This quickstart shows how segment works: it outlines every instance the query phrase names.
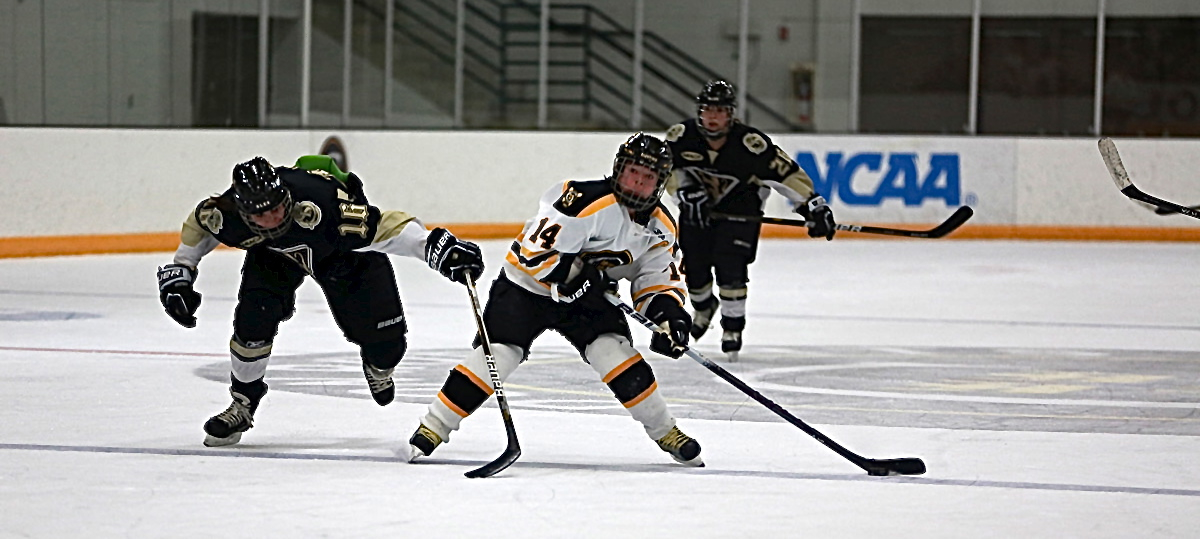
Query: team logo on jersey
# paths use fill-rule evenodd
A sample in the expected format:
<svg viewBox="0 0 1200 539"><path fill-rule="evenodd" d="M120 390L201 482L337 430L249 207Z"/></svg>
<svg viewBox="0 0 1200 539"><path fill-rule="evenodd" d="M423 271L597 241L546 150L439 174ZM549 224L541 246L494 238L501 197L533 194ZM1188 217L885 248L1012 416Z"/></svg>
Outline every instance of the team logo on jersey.
<svg viewBox="0 0 1200 539"><path fill-rule="evenodd" d="M569 207L577 200L582 196L573 186L564 193L560 199L563 207L565 208Z"/></svg>
<svg viewBox="0 0 1200 539"><path fill-rule="evenodd" d="M219 234L223 226L223 215L221 211L214 207L208 207L200 209L198 219L202 226L214 234Z"/></svg>
<svg viewBox="0 0 1200 539"><path fill-rule="evenodd" d="M761 135L754 133L748 133L743 139L744 144L749 151L755 154L760 154L768 148L768 145Z"/></svg>
<svg viewBox="0 0 1200 539"><path fill-rule="evenodd" d="M710 193L715 201L721 200L741 182L733 175L722 175L710 170L698 167L687 167L683 169L694 181L704 186L707 192Z"/></svg>
<svg viewBox="0 0 1200 539"><path fill-rule="evenodd" d="M585 262L594 266L601 271L607 270L613 267L632 264L633 260L632 254L628 250L618 251L607 251L586 252L580 254L580 258Z"/></svg>
<svg viewBox="0 0 1200 539"><path fill-rule="evenodd" d="M267 247L271 250L281 254L298 265L309 275L313 275L312 249L305 244L285 248Z"/></svg>
<svg viewBox="0 0 1200 539"><path fill-rule="evenodd" d="M699 153L690 151L684 151L680 153L680 156L687 160L692 161L702 161L705 157Z"/></svg>
<svg viewBox="0 0 1200 539"><path fill-rule="evenodd" d="M683 124L675 124L668 129L666 133L666 140L672 142L677 141L681 137L684 132L685 128Z"/></svg>
<svg viewBox="0 0 1200 539"><path fill-rule="evenodd" d="M302 201L293 208L292 217L297 224L302 227L311 230L315 229L320 222L322 217L321 209L311 201Z"/></svg>

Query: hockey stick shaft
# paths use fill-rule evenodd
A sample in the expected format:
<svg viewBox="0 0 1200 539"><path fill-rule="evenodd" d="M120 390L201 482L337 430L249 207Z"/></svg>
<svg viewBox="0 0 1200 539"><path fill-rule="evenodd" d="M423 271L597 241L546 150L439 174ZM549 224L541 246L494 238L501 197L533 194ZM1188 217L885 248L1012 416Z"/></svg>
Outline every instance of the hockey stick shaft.
<svg viewBox="0 0 1200 539"><path fill-rule="evenodd" d="M940 238L954 231L973 216L973 209L968 206L961 206L953 214L940 224L929 230L910 230L864 225L840 223L835 226L836 230L841 231L896 236L903 237L932 239ZM814 222L797 219L786 219L770 217L738 215L714 213L713 217L725 220L739 222L760 222L766 224L805 227L814 227Z"/></svg>
<svg viewBox="0 0 1200 539"><path fill-rule="evenodd" d="M1165 210L1195 218L1200 219L1200 211L1158 198L1141 191L1131 181L1118 153L1114 142L1109 137L1103 137L1098 142L1099 151L1114 182L1122 193L1128 198L1157 206L1161 210Z"/></svg>
<svg viewBox="0 0 1200 539"><path fill-rule="evenodd" d="M895 475L919 475L927 471L923 462L920 458L872 459L861 456L847 449L795 416L779 405L752 388L729 372L689 347L683 351L686 355L787 421L852 463L874 476ZM607 299L629 316L654 332L663 331L657 325L612 294L606 294Z"/></svg>
<svg viewBox="0 0 1200 539"><path fill-rule="evenodd" d="M507 435L508 444L504 452L496 459L479 468L466 472L465 476L469 478L476 478L489 477L504 470L516 461L520 457L521 452L510 410L496 364L483 318L482 310L473 278L468 274L466 278L466 284L471 300L473 311L493 388L503 419Z"/></svg>

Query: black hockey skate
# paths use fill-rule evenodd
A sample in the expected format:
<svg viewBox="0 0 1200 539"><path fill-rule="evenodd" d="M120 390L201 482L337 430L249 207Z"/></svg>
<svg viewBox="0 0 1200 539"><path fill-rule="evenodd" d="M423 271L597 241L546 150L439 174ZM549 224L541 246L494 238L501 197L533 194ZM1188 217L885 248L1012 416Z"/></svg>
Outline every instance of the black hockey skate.
<svg viewBox="0 0 1200 539"><path fill-rule="evenodd" d="M392 376L394 369L379 369L364 361L363 364L363 371L371 393L372 397L378 405L385 406L394 400L395 392Z"/></svg>
<svg viewBox="0 0 1200 539"><path fill-rule="evenodd" d="M417 460L419 458L429 456L443 441L441 437L422 423L414 433L409 441L410 445L410 462Z"/></svg>
<svg viewBox="0 0 1200 539"><path fill-rule="evenodd" d="M231 390L233 401L227 409L209 419L203 427L207 435L203 445L210 447L217 447L237 444L240 440L242 433L253 427L253 415L257 404L252 404L248 397Z"/></svg>
<svg viewBox="0 0 1200 539"><path fill-rule="evenodd" d="M664 436L656 441L660 448L671 455L674 460L687 466L703 467L704 463L700 457L701 447L697 441L683 433L676 425Z"/></svg>
<svg viewBox="0 0 1200 539"><path fill-rule="evenodd" d="M730 362L736 362L742 346L742 332L726 330L723 334L721 347L723 352L726 354Z"/></svg>

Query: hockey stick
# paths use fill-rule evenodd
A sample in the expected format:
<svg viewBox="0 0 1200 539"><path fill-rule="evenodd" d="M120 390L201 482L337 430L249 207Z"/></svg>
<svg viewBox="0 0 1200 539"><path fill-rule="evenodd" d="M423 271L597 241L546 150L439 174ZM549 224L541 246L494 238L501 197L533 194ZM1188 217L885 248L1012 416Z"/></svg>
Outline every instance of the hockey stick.
<svg viewBox="0 0 1200 539"><path fill-rule="evenodd" d="M1154 211L1158 215L1174 215L1176 212L1170 210L1162 207L1155 207ZM1200 205L1195 205L1191 206L1186 207L1193 210L1200 210Z"/></svg>
<svg viewBox="0 0 1200 539"><path fill-rule="evenodd" d="M905 475L919 475L925 473L926 469L924 462L919 458L871 459L855 454L826 436L743 382L721 367L690 348L685 348L684 353L770 410L865 471L871 476ZM658 326L614 295L606 293L606 298L625 313L652 331L657 332L662 331Z"/></svg>
<svg viewBox="0 0 1200 539"><path fill-rule="evenodd" d="M507 433L508 445L504 452L494 460L479 468L469 471L464 474L467 478L480 478L489 477L502 471L514 463L520 457L521 452L511 414L497 368L484 322L480 303L474 281L468 273L466 279L466 284L472 303L473 311L491 380Z"/></svg>
<svg viewBox="0 0 1200 539"><path fill-rule="evenodd" d="M954 231L973 216L973 209L968 206L961 206L953 214L940 224L930 230L908 230L864 225L846 224L842 223L836 224L836 230L842 231L887 235L904 237L933 239L942 237ZM713 217L736 222L760 222L766 224L772 224L805 227L813 227L815 223L803 220L756 216L751 216L714 213Z"/></svg>
<svg viewBox="0 0 1200 539"><path fill-rule="evenodd" d="M1098 142L1099 151L1113 180L1122 194L1131 199L1156 206L1161 210L1182 214L1194 218L1200 219L1200 211L1163 200L1143 192L1136 187L1129 178L1128 174L1121 160L1114 142L1109 137L1103 137Z"/></svg>

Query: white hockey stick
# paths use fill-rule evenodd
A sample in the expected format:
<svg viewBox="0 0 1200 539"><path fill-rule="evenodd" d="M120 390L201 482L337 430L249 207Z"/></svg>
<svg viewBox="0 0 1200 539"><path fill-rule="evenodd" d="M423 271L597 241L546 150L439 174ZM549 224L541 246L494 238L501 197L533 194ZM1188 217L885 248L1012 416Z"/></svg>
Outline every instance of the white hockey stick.
<svg viewBox="0 0 1200 539"><path fill-rule="evenodd" d="M1200 211L1158 198L1140 191L1131 181L1121 160L1114 142L1109 137L1103 137L1098 142L1099 151L1113 180L1122 194L1133 200L1149 204L1159 209L1181 214L1194 218L1200 219Z"/></svg>

